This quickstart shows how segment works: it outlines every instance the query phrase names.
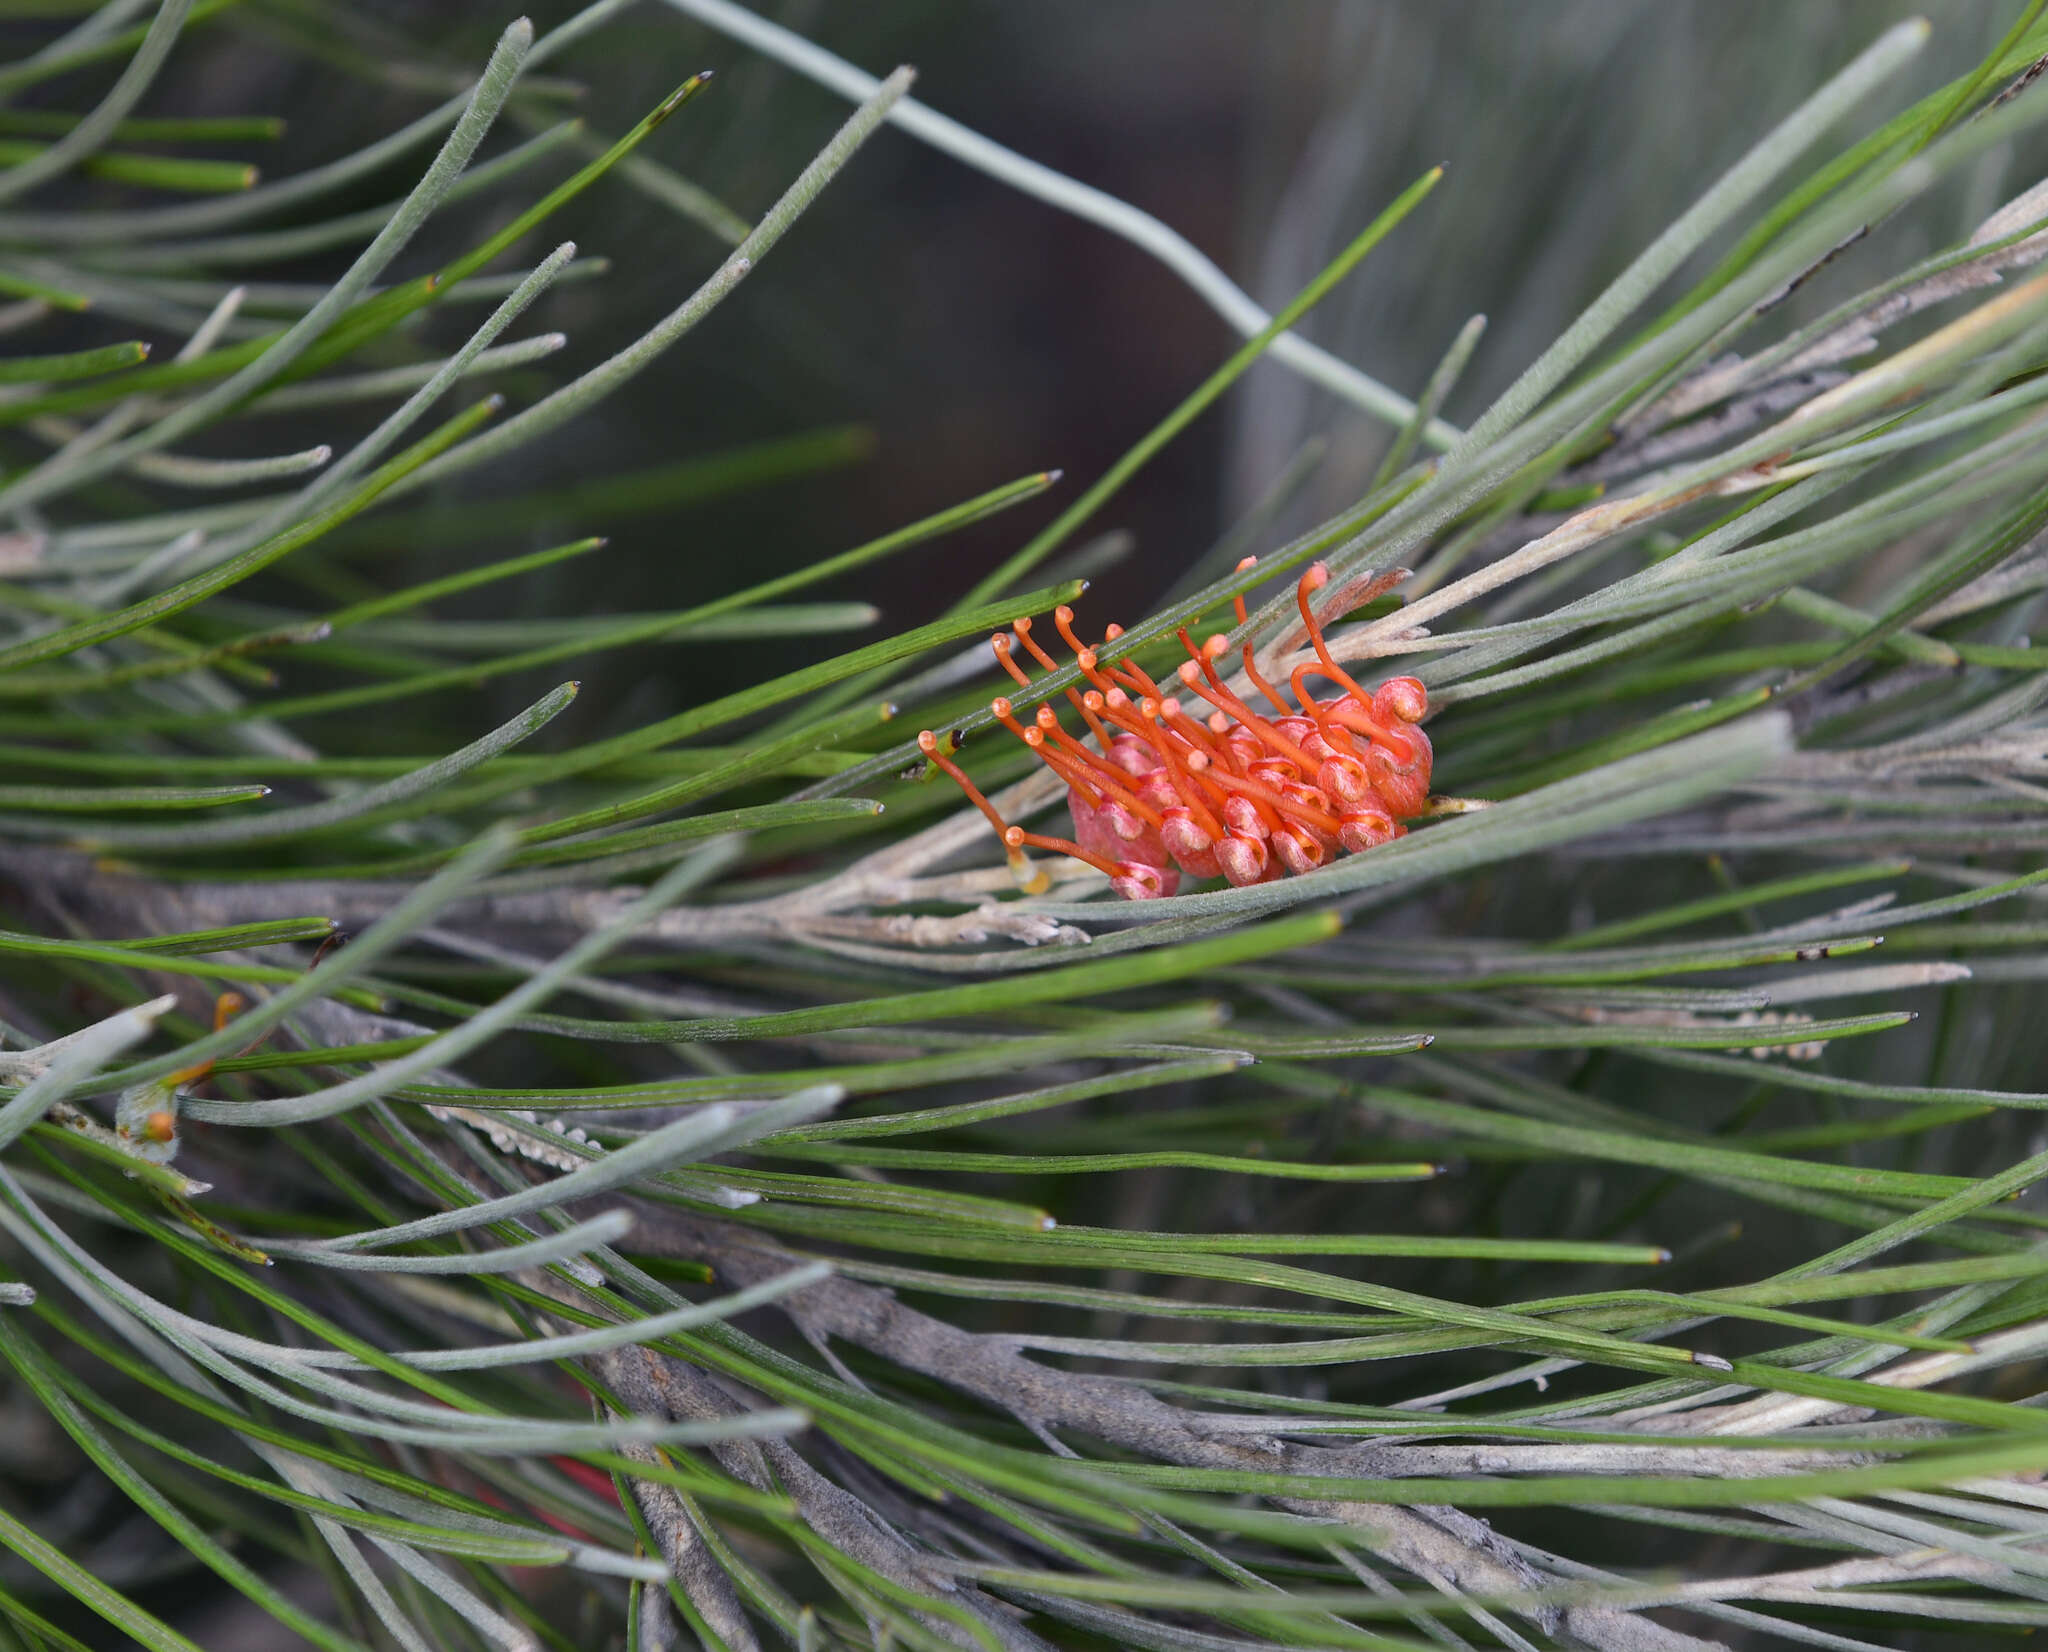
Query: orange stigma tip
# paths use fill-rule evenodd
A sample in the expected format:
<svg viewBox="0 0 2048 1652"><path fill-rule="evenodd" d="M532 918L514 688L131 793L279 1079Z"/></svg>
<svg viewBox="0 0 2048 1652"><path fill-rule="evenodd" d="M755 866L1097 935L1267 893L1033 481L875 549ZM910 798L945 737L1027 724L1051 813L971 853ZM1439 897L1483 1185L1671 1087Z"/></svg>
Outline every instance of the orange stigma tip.
<svg viewBox="0 0 2048 1652"><path fill-rule="evenodd" d="M918 745L922 751L929 755L936 753L938 745L937 737L932 731L927 729L919 732L916 738Z"/></svg>
<svg viewBox="0 0 2048 1652"><path fill-rule="evenodd" d="M1236 564L1234 572L1243 572L1255 566L1258 560L1256 556L1246 556Z"/></svg>
<svg viewBox="0 0 2048 1652"><path fill-rule="evenodd" d="M1009 716L1012 710L1011 702L1005 697L997 696L990 701L990 710L996 717L1001 718Z"/></svg>
<svg viewBox="0 0 2048 1652"><path fill-rule="evenodd" d="M1203 643L1203 650L1212 660L1220 656L1228 650L1228 638L1221 634L1213 634Z"/></svg>
<svg viewBox="0 0 2048 1652"><path fill-rule="evenodd" d="M1125 633L1125 628L1118 624L1112 623L1105 627L1105 638L1110 641L1119 640Z"/></svg>
<svg viewBox="0 0 2048 1652"><path fill-rule="evenodd" d="M1302 577L1301 583L1304 588L1310 590L1321 590L1329 581L1329 571L1326 565L1320 562L1312 563Z"/></svg>
<svg viewBox="0 0 2048 1652"><path fill-rule="evenodd" d="M1200 675L1200 667L1197 661L1190 659L1179 666L1178 675L1183 682L1192 685L1197 681Z"/></svg>
<svg viewBox="0 0 2048 1652"><path fill-rule="evenodd" d="M1207 725L1212 733L1220 736L1227 733L1231 725L1230 720L1220 710L1211 713L1207 720Z"/></svg>

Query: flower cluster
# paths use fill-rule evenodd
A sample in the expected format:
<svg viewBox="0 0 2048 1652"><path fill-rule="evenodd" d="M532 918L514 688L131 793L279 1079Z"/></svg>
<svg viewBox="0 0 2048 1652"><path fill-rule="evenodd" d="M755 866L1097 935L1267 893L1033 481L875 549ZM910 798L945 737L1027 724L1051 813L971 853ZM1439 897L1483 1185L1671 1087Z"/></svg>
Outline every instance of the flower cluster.
<svg viewBox="0 0 2048 1652"><path fill-rule="evenodd" d="M1178 668L1178 685L1213 708L1201 720L1127 656L1109 664L1102 653L1124 634L1112 624L1100 649L1080 640L1067 607L1055 611L1054 622L1090 687L1066 691L1095 745L1068 733L1048 705L1025 725L1006 696L991 701L993 715L1066 782L1075 835L1071 840L1031 832L1006 821L926 729L918 737L920 748L988 818L1019 867L1026 846L1068 855L1104 872L1117 895L1137 901L1174 894L1182 874L1246 885L1313 870L1339 851L1360 852L1399 837L1428 804L1433 749L1418 725L1428 710L1424 686L1414 677L1391 677L1370 694L1332 659L1310 597L1328 583L1328 568L1317 562L1299 580L1296 599L1316 658L1291 673L1292 699L1260 674L1248 639L1241 648L1242 674L1275 713L1264 717L1230 689L1215 667L1229 645L1220 634L1198 646L1183 628L1178 635L1190 658ZM998 661L1020 687L1031 686L1019 650L1049 672L1058 668L1024 617L991 640ZM1339 691L1321 700L1308 690L1313 679ZM1240 626L1247 617L1242 597L1235 602Z"/></svg>

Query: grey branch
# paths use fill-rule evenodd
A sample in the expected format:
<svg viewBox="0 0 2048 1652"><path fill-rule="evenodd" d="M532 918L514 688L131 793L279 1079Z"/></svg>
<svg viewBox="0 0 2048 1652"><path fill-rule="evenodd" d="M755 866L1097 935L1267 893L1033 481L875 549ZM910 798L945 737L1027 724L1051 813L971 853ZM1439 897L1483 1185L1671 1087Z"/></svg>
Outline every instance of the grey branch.
<svg viewBox="0 0 2048 1652"><path fill-rule="evenodd" d="M808 1340L838 1339L945 1383L1045 1435L1068 1430L1161 1461L1185 1466L1342 1477L1379 1477L1394 1469L1399 1448L1371 1442L1326 1448L1238 1430L1208 1432L1200 1416L1169 1405L1140 1387L1109 1378L1066 1372L1027 1359L999 1338L968 1332L903 1305L886 1291L835 1276L778 1303ZM1495 1536L1486 1522L1445 1507L1412 1508L1326 1499L1287 1498L1279 1506L1322 1519L1338 1518L1360 1534L1378 1556L1421 1578L1442 1580L1474 1594L1510 1596L1543 1587L1546 1580ZM753 1284L800 1264L803 1259L760 1236L659 1208L645 1208L635 1231L637 1247L707 1263L731 1286ZM1533 1607L1523 1614L1544 1631L1604 1652L1708 1652L1717 1646L1608 1606Z"/></svg>

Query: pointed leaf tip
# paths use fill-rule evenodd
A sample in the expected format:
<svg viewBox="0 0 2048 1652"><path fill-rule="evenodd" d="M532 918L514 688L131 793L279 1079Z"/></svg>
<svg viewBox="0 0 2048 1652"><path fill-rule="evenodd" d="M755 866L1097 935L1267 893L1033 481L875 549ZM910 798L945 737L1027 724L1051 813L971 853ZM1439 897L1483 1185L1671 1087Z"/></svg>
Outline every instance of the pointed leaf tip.
<svg viewBox="0 0 2048 1652"><path fill-rule="evenodd" d="M713 77L713 71L703 70L694 74L672 92L651 112L646 121L646 126L650 130L664 122L680 107L708 84Z"/></svg>

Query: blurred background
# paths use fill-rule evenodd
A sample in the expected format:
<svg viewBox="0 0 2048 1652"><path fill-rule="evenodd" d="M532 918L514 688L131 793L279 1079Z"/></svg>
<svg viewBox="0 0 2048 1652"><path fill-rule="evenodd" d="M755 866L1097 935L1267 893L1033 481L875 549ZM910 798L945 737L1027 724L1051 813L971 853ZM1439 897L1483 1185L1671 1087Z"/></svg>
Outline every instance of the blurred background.
<svg viewBox="0 0 2048 1652"><path fill-rule="evenodd" d="M1020 152L1143 207L1185 234L1269 309L1283 303L1383 205L1431 164L1449 167L1438 192L1309 320L1309 336L1404 393L1415 394L1465 318L1483 311L1490 329L1446 413L1468 420L1661 228L1807 92L1913 6L1886 0L1561 0L1535 8L1505 0L1118 0L792 1L759 9L870 71L915 63L919 98ZM483 613L668 609L834 552L1029 471L1061 466L1068 479L1049 500L890 561L882 576L814 595L878 600L895 625L928 619L1097 474L1228 354L1236 338L1179 280L1138 250L894 132L882 134L714 318L621 394L509 472L363 528L365 553L425 558L421 575L596 531L612 535L610 551L480 595ZM182 113L278 111L292 128L254 159L279 178L391 131L470 76L516 8L510 0L384 0L357 8L352 47L292 26L293 7L232 8L180 48L207 54L203 72L169 76ZM527 125L579 112L595 138L613 138L694 69L720 78L641 152L748 223L772 201L847 112L843 101L654 0L642 0L550 66ZM1327 444L1266 543L1355 500L1389 440L1387 429L1279 367L1263 365L1134 481L1098 522L1132 544L1090 595L1099 619L1137 614L1268 491L1313 440ZM557 290L533 321L568 332L569 347L513 394L600 361L688 294L728 247L713 230L649 191L615 178L557 222L610 272ZM584 729L653 717L803 656L799 643L645 648L599 673L574 714ZM2008 0L1933 0L1934 39L1907 77L1857 119L1858 132L1979 56L2012 20ZM1962 231L2020 186L1992 156L1962 202L1908 228L1904 257ZM716 494L678 463L787 438L815 438L764 457L773 485ZM517 184L429 228L407 274L527 197ZM466 726L531 699L536 683L510 678L460 712ZM475 506L515 482L555 496L507 515ZM378 49L384 34L425 46L446 77L421 76L416 52ZM643 487L593 503L589 483L642 472ZM363 185L361 204L391 198L403 166ZM450 346L471 323L464 309L433 320ZM532 8L542 29L575 13L569 0ZM341 261L327 257L290 274L330 278Z"/></svg>

